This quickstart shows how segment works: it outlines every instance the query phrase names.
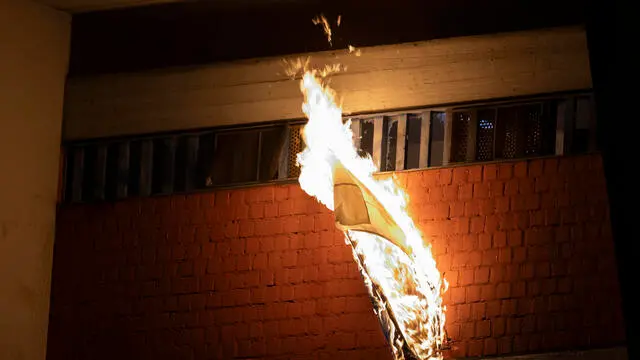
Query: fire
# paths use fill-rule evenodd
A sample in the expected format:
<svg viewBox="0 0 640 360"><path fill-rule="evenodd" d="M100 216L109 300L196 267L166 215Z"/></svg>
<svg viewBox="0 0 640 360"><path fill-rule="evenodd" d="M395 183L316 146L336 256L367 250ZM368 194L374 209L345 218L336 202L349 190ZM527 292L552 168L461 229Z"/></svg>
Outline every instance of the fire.
<svg viewBox="0 0 640 360"><path fill-rule="evenodd" d="M301 81L301 90L304 96L303 110L308 120L302 131L306 147L297 157L301 170L299 182L303 190L314 197L332 211L337 211L334 191L336 184L337 170L341 171L340 176L349 176L369 196L382 206L382 212L397 229L398 236L381 236L380 232L355 231L349 228L343 228L346 243L352 247L354 258L358 264L374 304L374 308L385 331L396 359L427 358L441 358L441 351L445 338L445 309L442 303L442 294L446 289L446 283L439 273L429 245L425 243L406 210L407 195L391 180L375 180L373 174L377 169L370 157L360 157L354 147L350 121L343 123L341 107L336 104L334 92L324 84L322 71L305 71ZM391 225L377 223L391 235Z"/></svg>

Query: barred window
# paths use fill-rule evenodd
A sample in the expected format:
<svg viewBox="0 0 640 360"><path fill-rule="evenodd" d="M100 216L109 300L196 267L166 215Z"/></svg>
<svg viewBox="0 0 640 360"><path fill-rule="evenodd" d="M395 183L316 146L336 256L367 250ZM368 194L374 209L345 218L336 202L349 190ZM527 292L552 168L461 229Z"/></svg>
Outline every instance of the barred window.
<svg viewBox="0 0 640 360"><path fill-rule="evenodd" d="M299 177L299 169L296 164L296 156L304 147L301 131L303 121L287 121L269 125L246 126L124 138L66 143L63 179L63 198L65 202L81 202L113 200L136 196L147 196L195 191L215 187L237 186L291 180ZM491 161L586 152L596 150L595 119L592 98L588 93L524 100L428 108L419 110L351 117L354 142L360 154L370 156L380 171L393 171L442 166L458 163Z"/></svg>

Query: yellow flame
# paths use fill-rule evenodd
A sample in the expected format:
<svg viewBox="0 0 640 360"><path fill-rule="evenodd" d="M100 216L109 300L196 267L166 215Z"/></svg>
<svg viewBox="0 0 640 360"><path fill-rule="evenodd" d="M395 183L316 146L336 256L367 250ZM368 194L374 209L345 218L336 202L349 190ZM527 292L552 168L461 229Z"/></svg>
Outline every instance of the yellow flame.
<svg viewBox="0 0 640 360"><path fill-rule="evenodd" d="M323 30L327 37L329 44L333 43L332 42L331 37L332 39L332 32L328 21L325 17L325 16L321 14L312 19L313 24L316 25L320 24L323 26ZM339 21L338 24L339 26Z"/></svg>
<svg viewBox="0 0 640 360"><path fill-rule="evenodd" d="M382 290L386 302L380 305L391 309L405 343L415 355L422 359L441 358L441 350L444 340L445 309L442 303L442 294L446 289L446 282L441 278L429 245L425 243L406 210L406 194L391 180L374 180L373 173L377 170L370 156L360 158L355 147L349 121L343 124L341 107L336 104L334 92L321 82L322 71L305 71L301 81L301 90L304 95L303 110L308 120L302 131L306 147L296 158L301 168L299 180L302 189L330 209L334 211L333 182L333 168L338 161L356 177L377 199L385 208L405 234L410 251L407 255L389 241L369 233L349 231L346 242L353 246L354 257L361 267L366 267L365 282L372 295L375 287ZM391 344L397 359L403 358L401 351L402 344Z"/></svg>
<svg viewBox="0 0 640 360"><path fill-rule="evenodd" d="M348 52L351 53L355 53L355 56L360 56L361 54L361 50L354 47L355 46L349 45L348 46Z"/></svg>

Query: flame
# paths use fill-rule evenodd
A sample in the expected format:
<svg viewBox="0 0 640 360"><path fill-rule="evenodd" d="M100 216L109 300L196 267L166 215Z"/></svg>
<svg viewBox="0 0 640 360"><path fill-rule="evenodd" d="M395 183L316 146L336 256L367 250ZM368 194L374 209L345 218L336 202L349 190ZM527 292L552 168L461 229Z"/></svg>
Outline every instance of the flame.
<svg viewBox="0 0 640 360"><path fill-rule="evenodd" d="M360 56L361 54L361 50L354 47L355 46L349 45L348 46L348 52L351 53L355 53L355 56Z"/></svg>
<svg viewBox="0 0 640 360"><path fill-rule="evenodd" d="M320 24L323 26L323 30L327 37L329 43L331 46L332 40L331 41L332 36L332 31L329 24L328 20L326 19L324 15L321 14L312 19L313 24L316 25ZM340 22L341 21L338 21L338 27ZM340 16L339 19L341 18Z"/></svg>
<svg viewBox="0 0 640 360"><path fill-rule="evenodd" d="M441 351L445 338L445 309L442 303L442 293L447 289L446 281L441 278L429 245L425 243L406 210L407 195L391 180L374 180L373 173L377 170L370 156L360 158L354 146L350 120L343 124L341 107L334 100L336 94L323 82L324 72L316 70L304 72L300 85L304 97L303 110L308 120L302 131L306 148L296 156L301 170L299 181L301 188L329 209L334 211L334 194L333 169L339 163L356 177L384 207L404 233L409 249L406 253L387 239L370 233L349 230L345 232L345 241L352 246L354 258L358 264L376 308L376 312L389 337L391 347L397 359L416 357L421 359L434 358L441 359ZM384 312L392 322L383 321Z"/></svg>

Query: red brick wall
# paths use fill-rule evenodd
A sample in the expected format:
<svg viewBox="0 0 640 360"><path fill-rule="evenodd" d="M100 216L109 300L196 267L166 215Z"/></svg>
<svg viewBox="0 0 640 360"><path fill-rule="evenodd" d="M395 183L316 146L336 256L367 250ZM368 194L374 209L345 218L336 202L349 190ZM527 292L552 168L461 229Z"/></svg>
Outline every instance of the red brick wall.
<svg viewBox="0 0 640 360"><path fill-rule="evenodd" d="M48 359L139 359L274 358L391 359L348 247L334 227L332 214L292 184L265 186L208 193L129 200L110 204L64 206L59 210L55 248ZM410 210L426 238L432 241L439 268L451 285L444 302L448 305L447 329L452 341L451 357L520 353L614 345L624 342L605 187L600 157L593 155L397 173L397 177L411 196Z"/></svg>

